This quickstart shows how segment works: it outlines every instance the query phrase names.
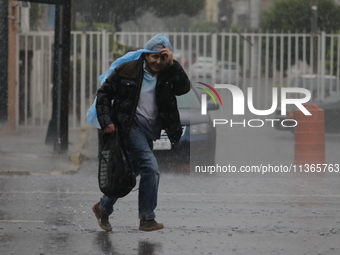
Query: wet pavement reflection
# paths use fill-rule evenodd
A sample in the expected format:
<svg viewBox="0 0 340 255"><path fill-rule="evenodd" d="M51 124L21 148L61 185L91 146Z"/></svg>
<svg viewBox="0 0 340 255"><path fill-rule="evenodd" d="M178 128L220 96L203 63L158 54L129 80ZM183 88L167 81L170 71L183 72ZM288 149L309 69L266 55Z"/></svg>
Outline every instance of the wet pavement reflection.
<svg viewBox="0 0 340 255"><path fill-rule="evenodd" d="M161 254L162 250L162 244L158 242L143 241L139 241L138 248L138 255L154 255Z"/></svg>
<svg viewBox="0 0 340 255"><path fill-rule="evenodd" d="M127 251L120 251L119 248L119 242L118 240L116 244L113 244L114 240L114 236L115 235L110 232L106 232L102 231L101 232L97 232L95 235L94 243L98 248L100 252L103 252L100 254L109 255L125 255ZM136 254L141 255L157 255L162 254L162 243L158 242L154 242L143 240L142 241L138 241L138 245ZM136 245L132 239L130 241L132 246L134 247ZM129 240L125 240L124 243L129 242ZM132 249L135 250L135 248Z"/></svg>
<svg viewBox="0 0 340 255"><path fill-rule="evenodd" d="M104 255L121 255L121 253L120 253L116 250L115 249L110 238L110 233L101 231L103 232L100 232L96 233L94 243L99 249L99 251L103 252Z"/></svg>
<svg viewBox="0 0 340 255"><path fill-rule="evenodd" d="M231 254L235 255L254 254L307 254L340 255L339 240L340 235L339 206L339 173L326 173L311 179L306 179L293 173L281 178L277 175L273 176L231 176L227 174L203 176L196 176L177 173L162 173L157 212L157 218L166 226L162 230L149 233L138 231L138 192L133 192L120 201L110 219L114 231L108 233L100 229L91 208L101 196L97 181L97 158L84 162L81 169L75 175L17 176L0 176L0 255L18 254L23 255L67 255L71 254L94 255L188 255ZM283 133L251 133L244 136L248 138L258 136L261 141L267 141L268 135L277 136L277 148L272 152L291 158L293 154L282 149L284 142L291 142L291 134ZM327 158L328 162L338 162L338 151L335 146L331 149L335 156ZM237 157L230 148L227 152L221 151L220 157L231 158ZM261 151L257 148L259 161L264 161ZM332 137L338 147L339 136ZM232 139L231 134L225 142L231 143Z"/></svg>
<svg viewBox="0 0 340 255"><path fill-rule="evenodd" d="M60 250L66 249L71 246L69 243L69 242L71 238L71 233L67 233L64 232L60 233L54 233L45 235L44 238L46 240L44 245L44 249L47 251Z"/></svg>

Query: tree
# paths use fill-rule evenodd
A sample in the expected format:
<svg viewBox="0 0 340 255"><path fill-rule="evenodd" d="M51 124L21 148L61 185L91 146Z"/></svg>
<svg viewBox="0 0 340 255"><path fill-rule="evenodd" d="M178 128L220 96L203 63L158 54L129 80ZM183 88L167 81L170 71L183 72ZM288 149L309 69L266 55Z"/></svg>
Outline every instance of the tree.
<svg viewBox="0 0 340 255"><path fill-rule="evenodd" d="M312 8L313 0L281 0L275 3L272 9L263 13L263 18L260 26L262 30L271 32L275 31L288 33L289 32L312 33ZM295 64L296 59L307 61L308 64L312 64L310 62L313 53L313 49L311 49L311 41L313 37L305 39L307 40L305 45L302 39L294 37L290 39L288 37L284 39L283 44L279 42L276 43L276 53L273 53L273 48L274 42L272 38L269 43L270 53L270 59L273 59L272 54L276 54L275 58L277 59L277 68L279 68L280 62L280 53L282 46L284 53L284 69L288 69L288 58L290 54L291 64ZM324 31L328 33L337 31L340 27L340 6L336 5L333 0L318 0L318 30ZM327 49L331 46L327 40L326 45ZM262 46L265 50L266 45L263 41ZM289 40L291 47L289 51L288 47ZM297 53L295 49L296 45L299 48ZM305 47L305 52L303 52L304 45ZM315 59L313 64L316 64Z"/></svg>
<svg viewBox="0 0 340 255"><path fill-rule="evenodd" d="M190 29L191 31L198 32L216 32L217 24L216 22L202 21L197 21L192 23L191 22Z"/></svg>
<svg viewBox="0 0 340 255"><path fill-rule="evenodd" d="M219 9L218 22L218 31L222 31L225 29L230 29L230 28L232 21L232 17L234 10L232 7L232 5L231 0L220 0L220 1L218 5Z"/></svg>
<svg viewBox="0 0 340 255"><path fill-rule="evenodd" d="M292 32L311 32L311 25L312 11L311 7L313 2L312 0L282 0L275 3L273 8L268 11L263 11L262 20L260 24L261 29L265 31ZM333 0L322 0L318 2L318 21L319 29L326 32L332 32L337 31L340 27L340 6L336 5Z"/></svg>
<svg viewBox="0 0 340 255"><path fill-rule="evenodd" d="M151 0L132 0L128 1L124 0L100 0L102 1L94 0L77 0L75 6L77 12L89 23L90 28L94 22L100 22L113 23L116 31L120 31L121 24L127 21L135 21L140 16L147 11L149 11L158 17L173 16L181 14L185 14L189 16L193 16L203 9L205 4L205 0L165 0L161 1Z"/></svg>
<svg viewBox="0 0 340 255"><path fill-rule="evenodd" d="M149 2L149 6L151 6L151 9L154 14L158 17L171 16L176 16L180 14L185 14L191 17L195 15L205 7L205 0L165 0L161 1L157 0L149 0L147 1L143 1L143 3L145 2Z"/></svg>

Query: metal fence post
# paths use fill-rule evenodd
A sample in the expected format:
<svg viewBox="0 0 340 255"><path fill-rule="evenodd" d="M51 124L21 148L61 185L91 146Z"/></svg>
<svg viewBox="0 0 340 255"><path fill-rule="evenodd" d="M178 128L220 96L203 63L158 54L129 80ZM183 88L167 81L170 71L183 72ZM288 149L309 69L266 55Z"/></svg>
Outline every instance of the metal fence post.
<svg viewBox="0 0 340 255"><path fill-rule="evenodd" d="M325 75L325 70L326 66L325 65L326 47L326 36L325 32L321 32L321 36L320 51L320 76L322 77L326 76ZM323 78L321 80L321 99L322 101L325 97L325 79ZM331 87L330 90L332 89Z"/></svg>
<svg viewBox="0 0 340 255"><path fill-rule="evenodd" d="M102 33L102 73L106 72L108 68L108 56L107 58L108 52L107 39L107 35L106 30L103 30Z"/></svg>
<svg viewBox="0 0 340 255"><path fill-rule="evenodd" d="M85 102L86 92L85 94L86 86L86 65L87 61L86 54L86 34L84 31L81 35L81 73L81 77L80 96L80 108L81 106L80 115L80 120L81 126L85 125L85 113L86 115L85 108Z"/></svg>
<svg viewBox="0 0 340 255"><path fill-rule="evenodd" d="M217 60L217 46L218 48L217 41L217 35L218 34L214 33L212 35L212 41L211 45L212 49L212 57L215 64L213 65L212 74L212 83L215 84L216 80L216 65L218 61Z"/></svg>

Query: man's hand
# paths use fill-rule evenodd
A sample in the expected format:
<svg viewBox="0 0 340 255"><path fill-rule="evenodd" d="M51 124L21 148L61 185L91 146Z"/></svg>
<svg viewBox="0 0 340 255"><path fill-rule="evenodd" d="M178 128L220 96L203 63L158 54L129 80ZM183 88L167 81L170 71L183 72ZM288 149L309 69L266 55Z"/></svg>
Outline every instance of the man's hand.
<svg viewBox="0 0 340 255"><path fill-rule="evenodd" d="M116 131L116 129L114 125L115 124L111 124L107 125L104 129L104 133L111 133L115 131Z"/></svg>
<svg viewBox="0 0 340 255"><path fill-rule="evenodd" d="M160 50L161 55L163 55L166 61L166 63L170 64L168 65L173 65L174 61L173 63L173 55L169 48L164 44L164 48Z"/></svg>

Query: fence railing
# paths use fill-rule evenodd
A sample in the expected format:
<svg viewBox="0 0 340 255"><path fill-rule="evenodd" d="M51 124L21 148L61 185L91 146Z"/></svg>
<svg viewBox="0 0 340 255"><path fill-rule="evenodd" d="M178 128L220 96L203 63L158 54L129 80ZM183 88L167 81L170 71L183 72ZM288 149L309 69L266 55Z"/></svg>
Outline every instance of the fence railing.
<svg viewBox="0 0 340 255"><path fill-rule="evenodd" d="M340 86L339 82L340 72L340 35L322 33L316 36L316 40L309 34L237 33L181 33L168 32L167 35L172 45L174 57L181 63L187 72L194 86L198 82L205 82L213 85L217 83L228 83L240 86L245 92L247 87L254 87L254 107L261 109L266 109L271 106L271 87L289 86L298 74L316 74L320 77L327 77L334 80L335 85L329 93L325 93L325 79L318 78L317 89L318 97L322 99L334 91L338 91ZM85 124L86 112L88 108L92 103L99 84L97 77L108 68L112 61L127 51L141 48L155 33L137 32L121 32L113 34L105 31L95 32L80 32L76 31L71 33L71 78L69 117L70 128L78 128ZM51 118L52 108L53 52L54 32L31 32L17 35L17 62L17 124L25 126L46 126ZM198 62L210 62L199 67ZM316 48L317 56L312 55ZM304 80L302 86L308 86Z"/></svg>

